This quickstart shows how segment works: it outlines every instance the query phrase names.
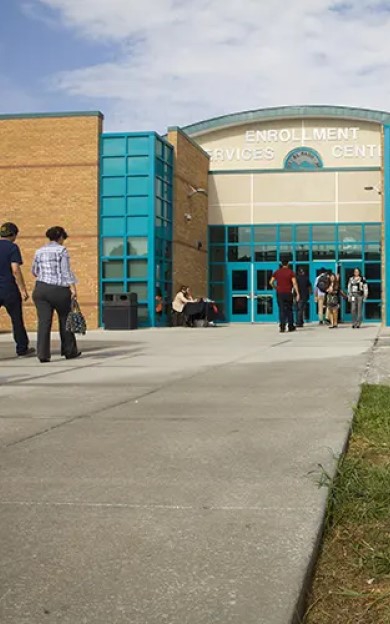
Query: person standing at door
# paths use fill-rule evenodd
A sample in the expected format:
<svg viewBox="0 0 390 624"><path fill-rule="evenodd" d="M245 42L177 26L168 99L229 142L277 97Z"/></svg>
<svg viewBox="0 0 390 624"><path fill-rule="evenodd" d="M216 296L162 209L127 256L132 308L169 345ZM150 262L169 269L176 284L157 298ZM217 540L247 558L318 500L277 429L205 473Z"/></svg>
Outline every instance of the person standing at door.
<svg viewBox="0 0 390 624"><path fill-rule="evenodd" d="M283 259L281 268L274 272L269 282L271 287L276 289L279 312L280 332L285 332L286 324L288 327L288 331L292 332L296 330L293 317L293 291L295 292L297 304L299 303L300 297L296 276L294 272L290 269L288 259Z"/></svg>
<svg viewBox="0 0 390 624"><path fill-rule="evenodd" d="M301 266L298 271L297 280L298 288L300 296L299 300L297 303L297 317L296 326L300 328L304 327L304 322L305 310L311 294L312 292L312 285L309 278L304 269Z"/></svg>
<svg viewBox="0 0 390 624"><path fill-rule="evenodd" d="M66 321L71 308L71 301L77 297L76 284L76 279L70 268L69 255L64 243L68 236L63 227L55 226L48 229L46 233L49 243L37 250L35 254L32 271L37 280L33 294L33 299L37 310L38 320L37 351L38 358L42 364L50 362L51 354L50 341L53 312L56 311L58 317L61 342L61 354L67 359L73 359L79 357L81 353L78 349L74 334L66 330Z"/></svg>
<svg viewBox="0 0 390 624"><path fill-rule="evenodd" d="M328 315L328 309L326 304L327 290L329 286L329 272L325 268L321 268L320 273L316 279L314 285L314 297L318 307L318 316L319 324L322 325L324 324L324 312Z"/></svg>
<svg viewBox="0 0 390 624"><path fill-rule="evenodd" d="M15 243L19 231L17 226L14 223L8 222L2 225L0 229L0 308L4 306L11 320L17 356L30 356L35 352L35 348L29 347L29 341L25 327L23 317L22 301L27 301L29 298L21 268L23 263L21 253L19 247Z"/></svg>
<svg viewBox="0 0 390 624"><path fill-rule="evenodd" d="M352 328L360 328L362 323L363 303L368 298L368 286L364 277L363 277L359 268L355 268L353 273L348 282L348 298L351 304L352 323Z"/></svg>

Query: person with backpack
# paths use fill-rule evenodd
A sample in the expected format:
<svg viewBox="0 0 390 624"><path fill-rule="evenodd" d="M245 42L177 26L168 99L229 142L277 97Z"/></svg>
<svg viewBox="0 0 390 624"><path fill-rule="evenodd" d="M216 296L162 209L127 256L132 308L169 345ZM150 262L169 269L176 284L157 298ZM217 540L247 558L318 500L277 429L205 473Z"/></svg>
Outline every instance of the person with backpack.
<svg viewBox="0 0 390 624"><path fill-rule="evenodd" d="M355 268L353 273L348 282L348 298L351 304L352 323L352 328L360 328L362 323L363 303L368 298L368 286L364 277L363 277L359 268Z"/></svg>
<svg viewBox="0 0 390 624"><path fill-rule="evenodd" d="M320 273L317 278L315 282L314 289L314 293L315 301L318 306L318 316L319 324L322 325L324 324L324 311L327 316L327 306L326 304L327 290L330 284L329 272L325 268L321 268Z"/></svg>

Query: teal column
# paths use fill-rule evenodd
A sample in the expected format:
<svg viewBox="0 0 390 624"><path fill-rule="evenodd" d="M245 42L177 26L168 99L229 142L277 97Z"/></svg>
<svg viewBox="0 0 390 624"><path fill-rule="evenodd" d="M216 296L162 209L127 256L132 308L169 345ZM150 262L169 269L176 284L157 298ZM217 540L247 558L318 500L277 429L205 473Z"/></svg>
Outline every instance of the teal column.
<svg viewBox="0 0 390 624"><path fill-rule="evenodd" d="M382 202L383 200L383 248L382 252L384 260L383 262L384 274L384 286L383 290L385 318L383 319L386 326L390 326L390 125L385 125L384 130L383 179L383 187L382 191L383 195Z"/></svg>

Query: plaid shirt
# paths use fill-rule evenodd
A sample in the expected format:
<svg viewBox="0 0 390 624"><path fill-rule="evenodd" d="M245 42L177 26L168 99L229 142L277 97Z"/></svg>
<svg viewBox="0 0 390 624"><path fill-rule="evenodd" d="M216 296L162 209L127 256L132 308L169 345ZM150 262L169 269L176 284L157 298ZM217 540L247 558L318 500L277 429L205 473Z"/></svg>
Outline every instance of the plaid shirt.
<svg viewBox="0 0 390 624"><path fill-rule="evenodd" d="M67 249L63 246L55 242L51 242L36 251L32 268L32 272L38 281L53 285L67 287L77 282L75 277L70 268L70 261Z"/></svg>

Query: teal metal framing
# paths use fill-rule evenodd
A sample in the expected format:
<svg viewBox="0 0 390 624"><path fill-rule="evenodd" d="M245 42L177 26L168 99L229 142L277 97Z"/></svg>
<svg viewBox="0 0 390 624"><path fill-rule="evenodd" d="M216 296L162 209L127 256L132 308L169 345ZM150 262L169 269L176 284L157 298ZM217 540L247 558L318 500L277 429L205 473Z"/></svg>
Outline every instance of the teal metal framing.
<svg viewBox="0 0 390 624"><path fill-rule="evenodd" d="M138 292L140 325L151 326L156 325L155 304L156 280L156 244L157 234L163 232L168 245L171 240L172 224L172 192L167 191L164 197L164 217L156 215L156 204L158 197L157 187L164 190L172 187L173 177L173 147L155 132L138 133L104 133L101 138L100 155L100 200L99 219L100 241L99 245L100 265L99 293L101 311L103 295L124 292ZM172 281L172 264L169 258L166 262L165 285Z"/></svg>
<svg viewBox="0 0 390 624"><path fill-rule="evenodd" d="M288 224L209 226L209 296L217 302L225 311L226 319L230 321L229 314L230 304L229 300L230 286L228 278L231 263L236 267L240 264L247 266L251 263L257 267L263 266L268 268L272 264L276 270L281 257L292 251L292 262L295 268L302 265L309 269L310 279L314 281L317 271L322 267L334 269L338 266L355 265L377 272L374 277L368 276L368 283L372 290L368 303L373 321L378 321L381 302L381 298L372 298L374 290L381 290L381 276L380 272L381 256L380 223L321 223L311 224L303 223L301 224ZM263 235L268 230L268 242L256 241L255 233L260 231ZM237 241L229 240L229 231L233 235L243 232L245 240ZM361 248L361 256L348 252L351 245L355 244ZM320 240L321 228L326 228L329 233L326 240ZM357 234L353 241L348 240L352 237L345 233L346 228ZM321 248L335 251L320 258ZM310 315L313 320L315 316L314 301L310 306ZM265 254L261 260L255 254L255 247L259 253L263 250ZM267 258L267 244L272 254ZM241 262L236 256L237 252L241 253ZM291 237L287 238L290 231ZM223 291L224 297L220 298Z"/></svg>
<svg viewBox="0 0 390 624"><path fill-rule="evenodd" d="M384 128L384 177L383 175L384 187L382 190L383 194L383 208L384 212L383 216L384 242L384 276L385 292L384 319L386 326L390 326L390 125L386 125Z"/></svg>

